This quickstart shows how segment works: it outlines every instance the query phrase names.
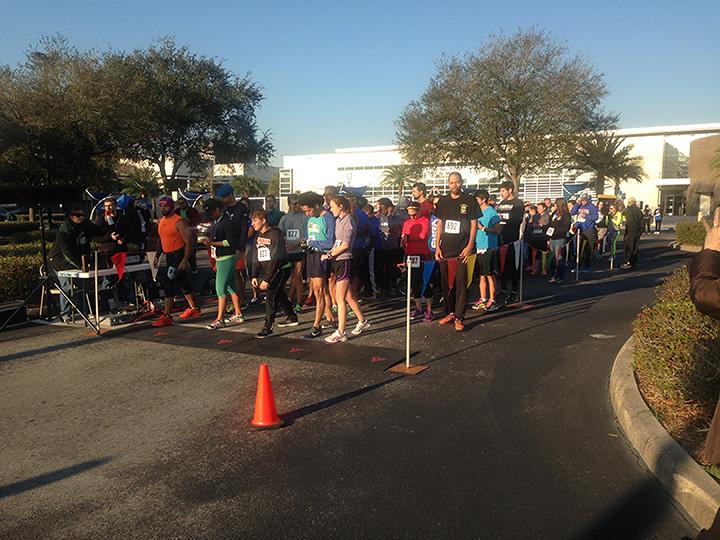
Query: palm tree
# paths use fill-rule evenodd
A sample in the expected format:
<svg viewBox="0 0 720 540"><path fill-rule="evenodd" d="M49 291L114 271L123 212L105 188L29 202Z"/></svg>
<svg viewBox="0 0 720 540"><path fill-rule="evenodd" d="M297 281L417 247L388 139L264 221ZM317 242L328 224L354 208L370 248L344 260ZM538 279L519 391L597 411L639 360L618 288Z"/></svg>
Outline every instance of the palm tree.
<svg viewBox="0 0 720 540"><path fill-rule="evenodd" d="M264 187L262 181L252 176L246 176L234 176L230 182L234 189L236 194L249 197L258 196L263 195Z"/></svg>
<svg viewBox="0 0 720 540"><path fill-rule="evenodd" d="M160 178L159 174L153 168L129 164L119 166L118 174L120 178L121 188L121 193L132 195L144 194L150 197L155 197L161 193Z"/></svg>
<svg viewBox="0 0 720 540"><path fill-rule="evenodd" d="M615 186L615 194L619 195L621 183L631 179L640 182L646 177L642 165L642 158L629 155L633 148L631 144L622 146L626 139L617 136L614 134L596 133L581 140L575 155L576 166L579 171L594 173L593 179L597 194L603 194L606 180L612 181Z"/></svg>
<svg viewBox="0 0 720 540"><path fill-rule="evenodd" d="M420 170L416 165L401 164L399 165L391 165L385 168L382 174L382 178L380 183L381 187L396 188L399 196L402 197L406 188L412 185L420 175Z"/></svg>

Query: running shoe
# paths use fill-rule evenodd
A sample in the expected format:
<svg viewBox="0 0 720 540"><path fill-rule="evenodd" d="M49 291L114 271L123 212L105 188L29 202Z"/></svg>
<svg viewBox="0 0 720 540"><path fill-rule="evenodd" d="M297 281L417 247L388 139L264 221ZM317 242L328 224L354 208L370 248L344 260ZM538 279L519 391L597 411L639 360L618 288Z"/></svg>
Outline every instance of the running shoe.
<svg viewBox="0 0 720 540"><path fill-rule="evenodd" d="M347 341L347 337L345 333L340 333L337 329L333 334L324 339L326 340L325 341L329 343L338 343Z"/></svg>
<svg viewBox="0 0 720 540"><path fill-rule="evenodd" d="M231 324L241 324L245 322L245 317L241 314L239 315L233 315L226 320L225 322Z"/></svg>
<svg viewBox="0 0 720 540"><path fill-rule="evenodd" d="M323 334L321 329L316 327L312 327L310 331L306 334L302 336L302 339L314 339L319 337Z"/></svg>
<svg viewBox="0 0 720 540"><path fill-rule="evenodd" d="M249 300L249 305L256 305L260 303L260 298L258 297L254 297Z"/></svg>
<svg viewBox="0 0 720 540"><path fill-rule="evenodd" d="M485 311L489 313L492 312L497 311L499 308L498 303L492 300L489 300L485 306Z"/></svg>
<svg viewBox="0 0 720 540"><path fill-rule="evenodd" d="M162 314L159 318L151 323L151 326L155 327L159 327L172 326L173 322L172 318L164 314Z"/></svg>
<svg viewBox="0 0 720 540"><path fill-rule="evenodd" d="M476 302L472 305L472 309L475 310L482 310L486 308L486 305L487 301L481 299Z"/></svg>
<svg viewBox="0 0 720 540"><path fill-rule="evenodd" d="M337 328L337 323L336 321L332 321L324 320L321 324L321 329L325 330L326 329Z"/></svg>
<svg viewBox="0 0 720 540"><path fill-rule="evenodd" d="M445 325L453 322L455 319L454 313L450 313L442 318L437 322L441 325Z"/></svg>
<svg viewBox="0 0 720 540"><path fill-rule="evenodd" d="M212 330L218 330L218 329L226 327L225 321L221 320L216 320L206 326L207 329Z"/></svg>
<svg viewBox="0 0 720 540"><path fill-rule="evenodd" d="M182 319L187 319L199 317L201 314L201 310L197 308L188 308L178 316Z"/></svg>
<svg viewBox="0 0 720 540"><path fill-rule="evenodd" d="M507 296L505 302L507 304L513 304L518 302L518 297L517 293L513 292L509 292Z"/></svg>
<svg viewBox="0 0 720 540"><path fill-rule="evenodd" d="M435 317L433 312L431 311L427 311L424 316L423 319L424 322L431 322L433 321Z"/></svg>
<svg viewBox="0 0 720 540"><path fill-rule="evenodd" d="M551 277L549 280L549 283L556 283L557 281L555 277Z"/></svg>
<svg viewBox="0 0 720 540"><path fill-rule="evenodd" d="M411 319L423 318L424 312L420 309L416 309L412 311L410 315Z"/></svg>
<svg viewBox="0 0 720 540"><path fill-rule="evenodd" d="M291 327L298 326L299 324L297 317L288 317L282 322L277 323L277 326L281 328L286 327Z"/></svg>
<svg viewBox="0 0 720 540"><path fill-rule="evenodd" d="M259 339L263 339L268 337L272 335L273 333L272 329L267 328L263 327L260 332L259 332L254 336Z"/></svg>
<svg viewBox="0 0 720 540"><path fill-rule="evenodd" d="M354 335L359 335L370 327L370 322L366 319L363 321L358 321L355 327L351 332Z"/></svg>
<svg viewBox="0 0 720 540"><path fill-rule="evenodd" d="M296 303L293 309L293 311L297 314L301 313L303 308L301 304L300 303Z"/></svg>
<svg viewBox="0 0 720 540"><path fill-rule="evenodd" d="M456 332L460 332L464 330L465 327L463 321L459 320L460 319L455 319L454 322L454 327Z"/></svg>

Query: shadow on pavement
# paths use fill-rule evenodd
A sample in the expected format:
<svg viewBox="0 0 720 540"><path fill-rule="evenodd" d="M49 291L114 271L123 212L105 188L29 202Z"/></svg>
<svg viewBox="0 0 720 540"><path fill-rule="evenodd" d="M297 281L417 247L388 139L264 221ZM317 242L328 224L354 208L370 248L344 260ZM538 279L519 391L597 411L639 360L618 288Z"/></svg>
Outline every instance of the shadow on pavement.
<svg viewBox="0 0 720 540"><path fill-rule="evenodd" d="M18 494L50 484L81 473L99 466L101 466L111 461L111 456L98 459L92 460L54 471L0 487L0 499Z"/></svg>
<svg viewBox="0 0 720 540"><path fill-rule="evenodd" d="M361 388L309 405L279 415L285 422L285 426L289 426L296 420L303 417L367 393L373 391L405 377L403 375L396 377Z"/></svg>

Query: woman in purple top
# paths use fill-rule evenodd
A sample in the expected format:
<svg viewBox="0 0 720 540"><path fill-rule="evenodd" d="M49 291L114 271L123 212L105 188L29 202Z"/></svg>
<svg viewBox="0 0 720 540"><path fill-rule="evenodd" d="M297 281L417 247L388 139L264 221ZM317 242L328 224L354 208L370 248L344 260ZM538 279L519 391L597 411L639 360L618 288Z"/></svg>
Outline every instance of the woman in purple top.
<svg viewBox="0 0 720 540"><path fill-rule="evenodd" d="M347 317L347 301L359 320L351 333L358 336L371 325L364 316L350 286L352 254L351 250L356 233L356 227L351 214L351 208L349 202L345 197L340 196L330 199L330 211L336 219L335 228L335 241L330 251L322 256L323 260L332 261L334 272L336 276L335 295L338 307L338 326L336 331L324 341L331 343L339 343L347 340L345 329Z"/></svg>

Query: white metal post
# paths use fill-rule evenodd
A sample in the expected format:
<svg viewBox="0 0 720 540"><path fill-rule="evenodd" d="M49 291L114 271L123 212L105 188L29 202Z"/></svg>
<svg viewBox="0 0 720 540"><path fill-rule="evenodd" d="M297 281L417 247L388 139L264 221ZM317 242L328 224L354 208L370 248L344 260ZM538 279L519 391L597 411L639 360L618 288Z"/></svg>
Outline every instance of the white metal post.
<svg viewBox="0 0 720 540"><path fill-rule="evenodd" d="M410 369L410 348L411 314L411 283L412 265L410 257L407 257L406 261L407 277L407 284L406 319L406 368Z"/></svg>

